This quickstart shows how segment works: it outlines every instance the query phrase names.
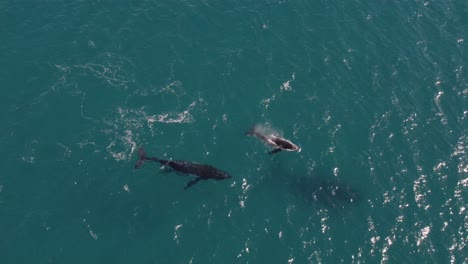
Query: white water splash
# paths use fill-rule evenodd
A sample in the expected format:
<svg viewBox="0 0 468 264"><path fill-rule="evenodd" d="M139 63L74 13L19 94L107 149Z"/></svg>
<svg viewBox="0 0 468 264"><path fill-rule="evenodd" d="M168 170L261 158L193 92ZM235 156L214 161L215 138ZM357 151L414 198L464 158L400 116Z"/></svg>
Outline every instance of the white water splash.
<svg viewBox="0 0 468 264"><path fill-rule="evenodd" d="M424 228L420 230L419 235L417 239L417 246L421 246L420 245L427 237L430 232L430 228L431 227L428 226L424 227Z"/></svg>
<svg viewBox="0 0 468 264"><path fill-rule="evenodd" d="M116 140L112 141L106 148L107 151L113 156L116 161L121 161L130 159L132 155L136 148L136 143L133 138L133 133L129 130L125 130L125 135L119 138L119 139L117 144ZM117 148L120 149L122 145L124 146L124 150L120 151L116 150L113 149Z"/></svg>
<svg viewBox="0 0 468 264"><path fill-rule="evenodd" d="M94 233L94 231L90 229L89 232L89 233L96 241L98 238L98 237L96 233Z"/></svg>
<svg viewBox="0 0 468 264"><path fill-rule="evenodd" d="M21 158L24 162L32 164L35 162L35 157L33 156L22 156Z"/></svg>
<svg viewBox="0 0 468 264"><path fill-rule="evenodd" d="M240 208L245 208L245 201L246 201L248 197L247 193L248 191L251 187L252 186L248 184L247 179L243 178L242 181L242 195L238 198L240 198L239 205L242 207Z"/></svg>
<svg viewBox="0 0 468 264"><path fill-rule="evenodd" d="M192 115L191 115L189 111L186 110L180 113L166 113L153 116L147 118L148 123L152 123L156 122L163 123L193 123L194 119Z"/></svg>
<svg viewBox="0 0 468 264"><path fill-rule="evenodd" d="M274 95L272 95L272 97L265 99L261 100L260 103L260 104L264 106L265 110L266 108L267 110L270 105L270 103L276 100L276 96Z"/></svg>
<svg viewBox="0 0 468 264"><path fill-rule="evenodd" d="M370 255L374 256L376 251L378 251L378 247L377 244L380 240L381 238L377 233L374 222L371 217L372 216L368 216L367 220L368 226L368 230L370 234L374 234L373 235L370 239L371 245Z"/></svg>
<svg viewBox="0 0 468 264"><path fill-rule="evenodd" d="M417 113L411 113L410 116L403 120L403 132L406 136L407 135L412 131L418 127L418 125L416 121L417 117Z"/></svg>
<svg viewBox="0 0 468 264"><path fill-rule="evenodd" d="M91 229L90 224L88 224L86 219L84 217L83 222L88 230L88 232L94 240L97 240L98 239L98 235Z"/></svg>
<svg viewBox="0 0 468 264"><path fill-rule="evenodd" d="M190 111L197 105L196 101L193 101L187 108L187 109L179 113L176 112L164 113L146 117L148 123L150 124L155 122L166 123L193 123L195 120L191 114L190 115Z"/></svg>
<svg viewBox="0 0 468 264"><path fill-rule="evenodd" d="M116 119L109 121L104 121L110 128L101 130L104 134L109 135L112 140L109 142L106 148L107 152L117 161L125 161L130 159L137 147L136 143L144 126L148 126L152 135L154 136L153 123L189 123L194 122L194 119L190 112L196 107L197 104L195 100L187 108L187 109L179 113L175 112L152 115L148 115L144 110L144 108L136 109L125 109L120 107L117 109L118 115Z"/></svg>
<svg viewBox="0 0 468 264"><path fill-rule="evenodd" d="M292 91L292 88L290 83L295 80L295 73L292 73L291 79L286 81L287 82L285 82L280 86L280 90L288 91Z"/></svg>
<svg viewBox="0 0 468 264"><path fill-rule="evenodd" d="M173 240L176 241L177 244L179 244L179 231L180 233L179 229L184 225L180 224L178 226L177 224L174 228L174 236Z"/></svg>
<svg viewBox="0 0 468 264"><path fill-rule="evenodd" d="M441 117L441 123L445 125L447 125L447 119L445 114L442 108L440 101L441 97L444 95L443 91L439 91L435 97L434 100L439 112L436 114ZM440 85L440 81L438 81L437 80L436 85Z"/></svg>
<svg viewBox="0 0 468 264"><path fill-rule="evenodd" d="M459 163L458 164L457 169L458 167L458 173L468 173L468 158L466 154L467 154L468 144L468 136L464 135L459 138L459 139L457 144L451 156L452 157L458 158Z"/></svg>
<svg viewBox="0 0 468 264"><path fill-rule="evenodd" d="M321 230L322 234L324 234L330 229L330 225L327 224L327 222L329 218L328 213L327 215L327 210L320 209L319 214L322 217L320 218Z"/></svg>
<svg viewBox="0 0 468 264"><path fill-rule="evenodd" d="M415 196L415 200L418 206L418 207L422 207L426 210L427 210L431 207L430 206L427 201L426 196L427 191L428 193L427 180L427 175L420 175L418 179L415 180L413 185L413 189Z"/></svg>
<svg viewBox="0 0 468 264"><path fill-rule="evenodd" d="M333 173L335 177L337 177L339 173L339 169L340 168L336 167L333 169Z"/></svg>

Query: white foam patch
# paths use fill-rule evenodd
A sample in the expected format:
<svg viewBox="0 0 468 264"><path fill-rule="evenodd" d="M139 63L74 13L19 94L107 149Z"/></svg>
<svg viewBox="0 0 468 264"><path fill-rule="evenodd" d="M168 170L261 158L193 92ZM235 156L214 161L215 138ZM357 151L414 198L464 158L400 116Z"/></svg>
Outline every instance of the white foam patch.
<svg viewBox="0 0 468 264"><path fill-rule="evenodd" d="M333 173L335 177L337 177L339 173L339 169L340 168L336 167L333 169Z"/></svg>
<svg viewBox="0 0 468 264"><path fill-rule="evenodd" d="M424 227L424 228L420 230L419 235L417 239L417 246L421 246L420 245L427 237L430 232L430 228L431 227L428 226Z"/></svg>
<svg viewBox="0 0 468 264"><path fill-rule="evenodd" d="M184 111L179 113L165 113L152 116L148 117L147 119L148 123L152 123L156 122L163 123L191 123L195 122L193 117L188 110Z"/></svg>
<svg viewBox="0 0 468 264"><path fill-rule="evenodd" d="M190 112L196 105L196 100L189 105L187 109L179 113L175 112L164 113L151 116L147 117L148 124L149 123L157 122L166 123L192 123L195 121L193 117L190 113Z"/></svg>
<svg viewBox="0 0 468 264"><path fill-rule="evenodd" d="M93 239L96 240L98 239L98 235L92 230L90 224L87 223L86 219L83 219L83 222L88 230L88 232Z"/></svg>
<svg viewBox="0 0 468 264"><path fill-rule="evenodd" d="M330 228L330 226L328 226L326 221L328 220L328 216L324 216L326 217L322 217L320 220L321 224L321 231L324 235Z"/></svg>
<svg viewBox="0 0 468 264"><path fill-rule="evenodd" d="M174 228L174 236L173 240L176 241L177 244L179 244L179 235L180 231L178 230L184 225L180 224L178 226L177 224Z"/></svg>
<svg viewBox="0 0 468 264"><path fill-rule="evenodd" d="M85 116L84 103L86 96L86 92L83 91L82 94L82 98L80 106L80 113L81 117L85 118L83 119L93 120L94 120L94 119L86 115Z"/></svg>
<svg viewBox="0 0 468 264"><path fill-rule="evenodd" d="M457 169L458 167L458 173L468 173L468 159L466 150L468 149L468 136L464 135L459 138L459 139L451 156L453 159L453 157L457 158L459 163L458 164Z"/></svg>
<svg viewBox="0 0 468 264"><path fill-rule="evenodd" d="M433 167L434 172L438 172L443 169L448 167L447 166L447 165L445 161L443 161L437 164L437 165Z"/></svg>
<svg viewBox="0 0 468 264"><path fill-rule="evenodd" d="M125 130L125 135L118 138L120 139L112 141L107 147L106 150L113 156L116 161L129 160L131 157L136 148L136 143L133 138L133 133L129 130ZM119 151L122 146L124 150Z"/></svg>
<svg viewBox="0 0 468 264"><path fill-rule="evenodd" d="M92 40L88 40L88 46L92 48L96 48L95 42Z"/></svg>
<svg viewBox="0 0 468 264"><path fill-rule="evenodd" d="M35 157L33 156L22 156L21 158L24 162L32 164L35 162Z"/></svg>
<svg viewBox="0 0 468 264"><path fill-rule="evenodd" d="M378 246L377 243L379 242L381 238L378 234L376 230L374 222L371 217L372 216L368 216L367 220L368 226L368 230L370 234L373 234L373 238L372 236L370 240L371 244L371 248L370 252L373 257L378 250Z"/></svg>
<svg viewBox="0 0 468 264"><path fill-rule="evenodd" d="M99 57L99 62L90 62L82 64L75 64L70 66L64 65L54 65L63 74L58 83L56 84L65 84L66 80L78 76L83 76L90 75L102 80L112 86L117 87L127 88L129 83L134 83L133 64L130 59L124 57L117 54L107 52Z"/></svg>
<svg viewBox="0 0 468 264"><path fill-rule="evenodd" d="M344 57L343 62L346 66L348 70L352 70L352 69L349 64L349 60L345 58Z"/></svg>
<svg viewBox="0 0 468 264"><path fill-rule="evenodd" d="M247 200L248 196L247 192L251 187L252 186L248 184L247 179L243 178L242 181L242 186L241 184L242 191L242 195L238 198L240 198L239 204L241 208L245 208L245 201Z"/></svg>
<svg viewBox="0 0 468 264"><path fill-rule="evenodd" d="M414 182L413 186L413 190L415 195L415 200L418 206L419 207L423 207L426 211L430 206L427 201L426 196L427 191L428 193L427 180L427 175L420 175Z"/></svg>
<svg viewBox="0 0 468 264"><path fill-rule="evenodd" d="M291 82L295 80L295 73L292 73L291 79L286 81L287 82L285 82L280 86L280 90L291 91L292 91Z"/></svg>
<svg viewBox="0 0 468 264"><path fill-rule="evenodd" d="M68 147L63 144L59 142L57 142L57 146L58 145L64 149L63 158L69 158L71 155L71 151L70 147Z"/></svg>
<svg viewBox="0 0 468 264"><path fill-rule="evenodd" d="M169 112L152 115L148 115L144 110L144 108L138 109L125 109L120 107L117 109L118 117L114 120L104 122L109 125L109 129L102 130L103 133L109 135L112 140L107 144L106 151L117 161L123 161L130 160L137 147L138 138L140 133L145 126L149 128L152 136L155 135L153 123L191 123L196 121L190 112L196 107L197 104L195 100L183 112Z"/></svg>
<svg viewBox="0 0 468 264"><path fill-rule="evenodd" d="M403 132L406 136L407 135L418 127L418 125L416 121L417 117L417 113L413 112L409 117L403 120Z"/></svg>
<svg viewBox="0 0 468 264"><path fill-rule="evenodd" d="M75 65L76 68L81 69L86 72L90 73L96 77L103 80L112 86L119 87L126 87L128 83L133 82L133 76L127 76L127 72L123 71L120 65L106 65L89 63L82 65Z"/></svg>
<svg viewBox="0 0 468 264"><path fill-rule="evenodd" d="M99 55L97 58L92 61L78 64L66 65L68 64L56 64L54 65L57 70L58 77L56 81L38 96L31 101L33 105L41 103L46 96L59 90L66 90L70 95L75 96L77 95L82 96L81 105L81 116L86 119L91 120L95 120L85 114L84 105L86 94L79 85L83 77L89 76L102 81L110 86L125 89L129 87L129 85L135 81L134 73L135 71L134 66L131 60L125 57L112 53L108 52ZM89 44L94 45L94 42L90 41ZM104 87L107 85L99 85L99 87Z"/></svg>
<svg viewBox="0 0 468 264"><path fill-rule="evenodd" d="M183 86L181 81L177 80L173 80L168 83L160 89L155 91L156 95L157 93L161 93L172 94L178 96L186 94L185 93L184 89L183 91Z"/></svg>
<svg viewBox="0 0 468 264"><path fill-rule="evenodd" d="M36 140L32 140L32 141L25 144L26 152L26 153L21 156L21 158L24 162L32 164L35 163L37 154L36 153L36 146L38 145L38 141Z"/></svg>
<svg viewBox="0 0 468 264"><path fill-rule="evenodd" d="M89 233L96 241L98 238L98 237L96 233L94 233L94 231L90 229L89 232Z"/></svg>
<svg viewBox="0 0 468 264"><path fill-rule="evenodd" d="M440 101L441 97L445 94L441 91L439 91L435 97L434 100L439 112L436 114L441 117L441 123L445 125L447 125L447 119L445 114L442 108ZM438 81L434 84L439 85L440 85L440 81Z"/></svg>
<svg viewBox="0 0 468 264"><path fill-rule="evenodd" d="M293 89L291 85L291 82L295 81L295 73L292 73L291 79L288 80L283 83L280 87L280 91L292 91ZM264 99L261 100L260 103L265 109L268 109L271 103L275 101L277 98L276 94L273 94L271 97ZM263 118L264 114L264 112L262 115Z"/></svg>
<svg viewBox="0 0 468 264"><path fill-rule="evenodd" d="M265 99L261 100L260 103L265 109L269 109L268 108L270 105L270 103L276 100L276 96L274 94L272 97Z"/></svg>

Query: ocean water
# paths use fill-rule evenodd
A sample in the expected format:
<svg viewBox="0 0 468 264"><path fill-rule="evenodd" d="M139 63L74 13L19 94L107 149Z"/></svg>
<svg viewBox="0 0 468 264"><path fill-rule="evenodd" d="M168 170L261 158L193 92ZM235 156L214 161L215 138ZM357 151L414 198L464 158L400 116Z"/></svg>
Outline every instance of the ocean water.
<svg viewBox="0 0 468 264"><path fill-rule="evenodd" d="M463 1L279 1L4 1L0 3L1 126L0 131L0 263L371 263L467 263L468 223L468 125L468 4ZM140 145L152 156L206 163L231 173L232 179L221 181L202 181L184 191L189 176L163 172L159 164L147 162L138 170L133 169ZM300 146L301 152L283 152L268 156L269 148L259 140L243 135L252 125L264 125Z"/></svg>

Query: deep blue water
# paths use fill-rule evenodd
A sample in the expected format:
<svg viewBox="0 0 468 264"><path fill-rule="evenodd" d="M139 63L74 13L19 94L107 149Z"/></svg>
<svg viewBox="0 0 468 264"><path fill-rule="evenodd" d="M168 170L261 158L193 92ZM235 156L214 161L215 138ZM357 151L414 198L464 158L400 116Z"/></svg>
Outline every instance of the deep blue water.
<svg viewBox="0 0 468 264"><path fill-rule="evenodd" d="M0 165L0 263L467 263L466 247L468 240L467 188L468 184L468 71L468 5L462 1L284 1L155 1L117 2L95 1L5 1L0 3L0 79L3 88L0 100ZM190 176L163 172L159 164L146 162L140 170L134 170L138 147L143 146L150 156L208 164L229 172L234 178L222 181L202 181L184 191ZM302 151L268 155L269 146L243 133L255 124L266 126L300 146Z"/></svg>

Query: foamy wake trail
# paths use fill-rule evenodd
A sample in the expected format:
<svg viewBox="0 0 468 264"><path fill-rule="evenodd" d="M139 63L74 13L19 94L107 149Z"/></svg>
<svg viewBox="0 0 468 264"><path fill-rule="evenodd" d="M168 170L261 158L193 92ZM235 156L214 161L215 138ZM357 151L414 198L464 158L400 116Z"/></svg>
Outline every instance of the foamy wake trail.
<svg viewBox="0 0 468 264"><path fill-rule="evenodd" d="M134 67L131 60L117 54L107 53L99 57L99 62L88 62L84 64L75 64L70 66L64 65L54 65L62 74L58 83L60 85L64 85L66 81L73 83L75 78L82 76L90 75L102 80L112 86L127 88L129 83L134 82Z"/></svg>
<svg viewBox="0 0 468 264"><path fill-rule="evenodd" d="M192 123L195 121L193 117L190 113L190 109L191 110L196 106L196 102L194 101L189 105L187 109L179 113L175 112L164 113L146 117L148 123L160 122L161 123Z"/></svg>
<svg viewBox="0 0 468 264"><path fill-rule="evenodd" d="M191 123L195 121L194 116L190 113L196 106L196 100L187 107L187 109L180 112L168 112L152 115L148 115L143 108L139 109L132 109L118 108L118 117L114 120L106 122L109 126L109 129L102 130L103 133L110 136L111 140L107 145L106 150L116 161L126 161L131 159L134 152L137 148L137 142L142 141L138 139L140 136L145 137L144 135L149 131L151 137L155 136L154 126L153 123L164 123L169 124L180 123Z"/></svg>

